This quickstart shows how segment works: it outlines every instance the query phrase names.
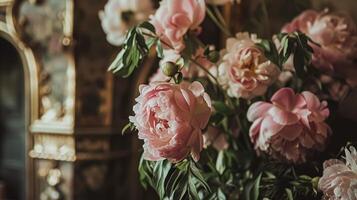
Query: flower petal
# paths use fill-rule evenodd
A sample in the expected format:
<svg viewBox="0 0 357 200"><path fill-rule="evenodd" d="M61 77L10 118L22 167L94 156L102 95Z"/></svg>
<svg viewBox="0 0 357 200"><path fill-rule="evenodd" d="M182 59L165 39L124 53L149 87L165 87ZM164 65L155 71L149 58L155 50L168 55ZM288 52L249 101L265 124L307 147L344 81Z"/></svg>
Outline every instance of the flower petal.
<svg viewBox="0 0 357 200"><path fill-rule="evenodd" d="M250 122L252 122L259 118L260 117L264 117L268 111L273 105L269 103L263 102L259 101L261 102L256 102L252 104L249 108L247 112L247 117Z"/></svg>
<svg viewBox="0 0 357 200"><path fill-rule="evenodd" d="M279 90L272 96L271 101L275 104L282 107L287 110L292 110L295 104L295 93L293 89L289 88L283 88Z"/></svg>

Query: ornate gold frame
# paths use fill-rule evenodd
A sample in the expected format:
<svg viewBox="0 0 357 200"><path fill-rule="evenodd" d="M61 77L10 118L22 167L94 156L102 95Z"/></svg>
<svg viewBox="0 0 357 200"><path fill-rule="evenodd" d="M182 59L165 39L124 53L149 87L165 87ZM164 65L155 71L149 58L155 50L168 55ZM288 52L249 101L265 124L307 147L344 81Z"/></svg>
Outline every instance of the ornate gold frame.
<svg viewBox="0 0 357 200"><path fill-rule="evenodd" d="M33 141L29 129L30 124L38 118L38 67L36 62L35 57L31 49L26 46L21 40L17 32L13 13L14 1L10 0L0 0L0 7L5 7L6 11L6 22L0 21L0 37L8 41L15 47L21 58L24 70L25 96L25 133L27 134L26 139L26 153L29 152L33 145ZM29 200L33 199L33 184L34 186L33 179L33 161L26 155L26 193Z"/></svg>

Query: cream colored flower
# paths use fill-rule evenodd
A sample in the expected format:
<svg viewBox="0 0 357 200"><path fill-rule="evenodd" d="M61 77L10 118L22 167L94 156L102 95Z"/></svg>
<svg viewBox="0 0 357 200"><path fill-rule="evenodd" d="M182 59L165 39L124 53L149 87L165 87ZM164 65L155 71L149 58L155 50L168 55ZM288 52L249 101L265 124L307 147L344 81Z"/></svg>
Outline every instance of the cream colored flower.
<svg viewBox="0 0 357 200"><path fill-rule="evenodd" d="M354 147L350 147L350 149L345 149L346 159L346 164L341 161L336 159L332 159L324 162L324 169L323 176L320 178L318 186L320 190L324 193L323 200L357 200L357 152Z"/></svg>
<svg viewBox="0 0 357 200"><path fill-rule="evenodd" d="M123 44L125 39L126 33L129 28L147 19L150 14L151 14L153 10L153 6L151 0L109 0L105 6L104 11L100 11L99 16L101 20L102 27L104 31L107 35L107 40L111 45L119 46Z"/></svg>
<svg viewBox="0 0 357 200"><path fill-rule="evenodd" d="M257 96L264 95L268 87L276 80L280 73L280 71L277 66L267 59L261 49L260 49L255 45L259 41L254 34L250 36L248 33L238 33L235 38L228 38L226 42L226 49L222 51L223 58L218 68L218 80L228 92L228 95L232 97L249 99Z"/></svg>

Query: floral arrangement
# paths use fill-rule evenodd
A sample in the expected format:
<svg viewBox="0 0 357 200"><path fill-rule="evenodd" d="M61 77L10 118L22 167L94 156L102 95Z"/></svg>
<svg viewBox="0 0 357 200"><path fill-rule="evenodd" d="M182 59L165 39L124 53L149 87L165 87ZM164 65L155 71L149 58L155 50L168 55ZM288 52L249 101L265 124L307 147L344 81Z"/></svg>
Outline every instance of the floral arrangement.
<svg viewBox="0 0 357 200"><path fill-rule="evenodd" d="M153 12L153 6L142 2L138 4L126 0L126 4L145 5L146 9L136 8L130 9L129 21L123 21L127 12L122 0L109 0L104 12L100 14L104 30L108 33L108 40L115 44L122 44L120 52L110 67L110 71L123 77L128 77L142 64L150 52L155 52L160 61L157 72L150 79L149 83L139 86L139 95L133 108L133 116L129 117L129 123L124 127L123 132L137 132L139 139L143 141L143 151L139 168L140 180L143 186L154 188L160 199L318 199L336 199L357 200L357 152L351 143L344 148L345 157L338 156L334 159L323 162L318 158L324 151L333 132L327 120L334 114L330 110L328 102L341 100L348 95L350 88L356 86L356 81L357 31L356 26L349 17L333 13L326 10L321 12L310 10L304 12L282 28L281 32L268 39L263 39L252 33L242 32L233 34L226 28L226 24L217 6L227 3L240 3L240 1L162 0L157 10ZM220 51L212 45L203 43L199 38L206 15L227 35L226 45ZM135 16L147 13L139 20Z"/></svg>

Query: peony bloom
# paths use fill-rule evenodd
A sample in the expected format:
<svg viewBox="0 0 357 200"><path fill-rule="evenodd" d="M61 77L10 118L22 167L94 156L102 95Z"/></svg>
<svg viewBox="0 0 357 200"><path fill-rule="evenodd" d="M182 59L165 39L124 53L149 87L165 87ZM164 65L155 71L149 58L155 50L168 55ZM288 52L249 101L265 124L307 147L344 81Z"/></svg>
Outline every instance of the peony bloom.
<svg viewBox="0 0 357 200"><path fill-rule="evenodd" d="M238 3L238 4L241 3L241 0L207 0L208 5L209 4L216 5L223 5L229 3L233 3L234 1Z"/></svg>
<svg viewBox="0 0 357 200"><path fill-rule="evenodd" d="M271 99L271 103L263 102L259 101L251 105L247 114L248 120L253 123L250 129L250 137L256 149L270 154L277 158L284 158L295 163L306 161L306 155L311 150L323 150L327 138L331 132L330 128L324 121L329 115L329 110L325 101L321 102L315 95L310 92L306 91L300 94L295 94L293 90L289 88L282 88L274 94Z"/></svg>
<svg viewBox="0 0 357 200"><path fill-rule="evenodd" d="M318 185L319 188L324 194L323 200L357 200L357 152L354 147L350 147L351 150L345 149L346 157L346 164L340 160L334 159L329 160L324 162L324 168L323 175L320 179Z"/></svg>
<svg viewBox="0 0 357 200"><path fill-rule="evenodd" d="M199 30L199 26L205 18L206 5L204 0L164 0L160 2L160 6L154 15L150 16L150 21L156 29L156 34L166 43L167 43L178 52L179 52L185 48L184 40L184 36L189 30L195 31Z"/></svg>
<svg viewBox="0 0 357 200"><path fill-rule="evenodd" d="M328 97L336 101L341 101L349 94L350 90L350 88L348 84L344 83L339 80L333 78L333 77L326 75L321 75L320 79L321 83L325 85L325 86L328 91L329 95Z"/></svg>
<svg viewBox="0 0 357 200"><path fill-rule="evenodd" d="M153 10L153 6L151 0L109 0L105 6L104 11L99 11L99 16L101 20L102 27L104 31L107 35L107 41L111 44L116 46L120 46L125 42L126 34L129 28L147 19L150 14Z"/></svg>
<svg viewBox="0 0 357 200"><path fill-rule="evenodd" d="M226 43L226 48L223 52L222 50L223 58L218 68L218 81L227 89L228 95L232 97L249 99L264 94L269 86L276 80L280 72L277 66L267 59L264 54L255 44L258 40L254 34L250 37L248 33L238 33L235 38L229 38Z"/></svg>
<svg viewBox="0 0 357 200"><path fill-rule="evenodd" d="M209 96L204 90L203 86L198 82L189 83L183 82L179 85L163 82L155 82L148 85L140 85L140 95L136 100L137 104L133 108L135 115L129 118L131 122L135 125L138 130L139 139L144 140L144 159L155 161L160 160L167 159L173 162L179 162L191 154L194 160L199 160L200 154L203 147L203 142L202 131L206 126L210 117L211 111L211 104Z"/></svg>
<svg viewBox="0 0 357 200"><path fill-rule="evenodd" d="M351 18L344 16L330 13L326 10L320 13L312 10L309 10L304 12L290 23L283 27L282 32L291 32L299 30L307 35L314 41L320 45L310 44L313 48L314 52L312 60L314 66L326 72L332 73L334 72L343 77L347 78L351 85L357 85L357 64L355 60L357 59L357 28Z"/></svg>
<svg viewBox="0 0 357 200"><path fill-rule="evenodd" d="M182 73L184 78L202 77L206 76L206 72L194 63L190 62L189 66L186 66L182 68L181 73ZM182 57L175 50L167 49L168 50L164 50L164 57L160 62L160 67L163 63L167 62L171 62L179 64L178 65L182 64ZM191 58L193 59L199 64L203 67L209 70L214 64L208 60L204 54L204 48L200 48L196 51L196 55L195 55ZM159 68L155 74L149 79L149 82L162 81L169 81L171 77L169 77L164 74L163 73L161 69Z"/></svg>
<svg viewBox="0 0 357 200"><path fill-rule="evenodd" d="M204 148L206 148L211 145L218 151L225 150L229 147L229 143L228 143L224 133L221 132L220 129L210 126L209 126L207 130L203 136L204 146Z"/></svg>

